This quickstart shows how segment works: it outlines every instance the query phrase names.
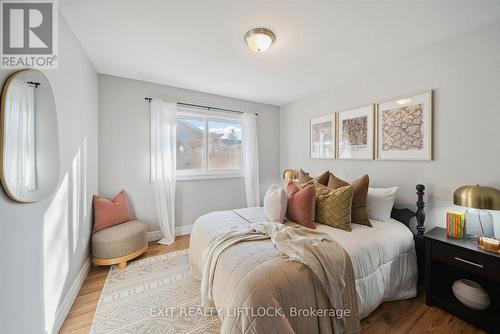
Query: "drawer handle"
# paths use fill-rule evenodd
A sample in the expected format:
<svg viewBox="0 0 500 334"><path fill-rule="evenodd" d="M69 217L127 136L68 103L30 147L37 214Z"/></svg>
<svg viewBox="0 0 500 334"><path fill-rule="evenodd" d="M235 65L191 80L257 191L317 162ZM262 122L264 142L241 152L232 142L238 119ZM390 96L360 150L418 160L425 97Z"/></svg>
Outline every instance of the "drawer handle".
<svg viewBox="0 0 500 334"><path fill-rule="evenodd" d="M459 257L454 257L455 260L463 262L480 268L484 268L485 267L481 264L476 263L463 259Z"/></svg>

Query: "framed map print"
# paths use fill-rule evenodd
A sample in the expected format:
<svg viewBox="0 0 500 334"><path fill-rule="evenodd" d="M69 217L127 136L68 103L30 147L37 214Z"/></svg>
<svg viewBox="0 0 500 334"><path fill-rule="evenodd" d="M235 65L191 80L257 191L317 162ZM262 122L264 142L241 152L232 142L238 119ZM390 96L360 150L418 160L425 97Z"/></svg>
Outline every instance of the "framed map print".
<svg viewBox="0 0 500 334"><path fill-rule="evenodd" d="M366 106L355 108L348 110L337 112L337 144L338 142L337 155L337 159L357 159L372 160L374 157L374 142L375 138L374 133L374 123L375 119L374 114L374 105L372 104Z"/></svg>
<svg viewBox="0 0 500 334"><path fill-rule="evenodd" d="M335 129L335 115L334 113L327 115L318 117L310 119L310 157L314 159L335 159L335 145L334 141L335 139L334 135Z"/></svg>
<svg viewBox="0 0 500 334"><path fill-rule="evenodd" d="M377 159L382 160L432 160L432 92L431 90L379 103L377 106Z"/></svg>

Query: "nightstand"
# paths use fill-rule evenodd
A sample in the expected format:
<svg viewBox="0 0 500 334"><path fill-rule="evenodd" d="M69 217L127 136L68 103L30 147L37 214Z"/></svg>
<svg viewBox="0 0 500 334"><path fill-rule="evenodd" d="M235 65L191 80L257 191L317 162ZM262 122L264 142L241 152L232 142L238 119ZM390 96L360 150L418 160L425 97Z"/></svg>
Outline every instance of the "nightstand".
<svg viewBox="0 0 500 334"><path fill-rule="evenodd" d="M435 305L456 316L490 333L500 333L500 255L480 249L475 241L468 239L458 239L448 238L445 229L436 227L424 235L426 252L425 261L426 305ZM482 311L474 310L467 307L455 298L452 291L452 286L455 280L467 278L480 284L488 293L492 302L489 309Z"/></svg>

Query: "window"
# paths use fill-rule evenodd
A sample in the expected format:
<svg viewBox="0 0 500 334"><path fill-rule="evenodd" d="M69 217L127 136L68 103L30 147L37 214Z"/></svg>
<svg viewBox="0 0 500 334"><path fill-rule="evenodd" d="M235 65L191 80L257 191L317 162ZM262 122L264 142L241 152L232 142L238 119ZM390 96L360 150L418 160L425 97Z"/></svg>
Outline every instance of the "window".
<svg viewBox="0 0 500 334"><path fill-rule="evenodd" d="M242 125L239 117L221 117L216 114L211 114L185 113L183 112L178 114L177 118L176 141L177 173L179 179L206 178L219 177L241 177L242 155Z"/></svg>
<svg viewBox="0 0 500 334"><path fill-rule="evenodd" d="M205 119L182 117L177 117L176 138L176 148L177 152L176 157L177 171L187 170L196 171L201 171L203 167L205 140Z"/></svg>
<svg viewBox="0 0 500 334"><path fill-rule="evenodd" d="M242 129L240 123L223 121L215 121L209 120L208 123L209 140L208 151L208 169L223 170L237 170L241 169L242 151Z"/></svg>

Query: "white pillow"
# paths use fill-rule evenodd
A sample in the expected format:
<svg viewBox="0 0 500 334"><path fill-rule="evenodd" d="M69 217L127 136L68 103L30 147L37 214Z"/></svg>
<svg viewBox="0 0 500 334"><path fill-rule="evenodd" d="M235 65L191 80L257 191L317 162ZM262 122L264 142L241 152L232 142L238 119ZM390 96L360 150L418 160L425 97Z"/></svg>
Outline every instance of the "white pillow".
<svg viewBox="0 0 500 334"><path fill-rule="evenodd" d="M398 187L392 187L390 188L368 188L367 199L367 212L368 218L382 221L386 221L390 220L391 216L391 212L395 202L396 194Z"/></svg>
<svg viewBox="0 0 500 334"><path fill-rule="evenodd" d="M264 197L264 213L266 217L269 221L274 222L282 223L285 217L287 208L287 198L284 188L279 188L275 185L272 185L267 191Z"/></svg>

